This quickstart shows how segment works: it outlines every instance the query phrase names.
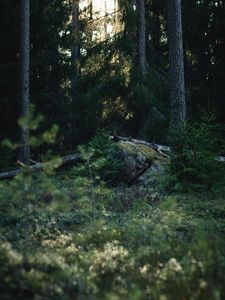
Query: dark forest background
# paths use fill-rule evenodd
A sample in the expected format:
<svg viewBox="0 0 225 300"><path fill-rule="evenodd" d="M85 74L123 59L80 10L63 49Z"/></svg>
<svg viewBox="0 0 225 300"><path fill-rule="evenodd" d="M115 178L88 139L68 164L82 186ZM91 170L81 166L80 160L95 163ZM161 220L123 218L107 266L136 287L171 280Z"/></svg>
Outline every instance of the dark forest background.
<svg viewBox="0 0 225 300"><path fill-rule="evenodd" d="M127 0L119 1L118 12L96 21L91 14L91 8L87 6L80 14L79 27L79 72L76 95L72 97L70 80L73 72L70 56L70 51L73 40L73 34L71 28L71 9L69 1L55 1L31 0L31 58L30 99L38 113L42 114L46 118L38 130L43 131L55 124L59 124L59 133L57 139L56 153L63 153L72 150L76 145L87 142L94 134L98 128L105 128L111 132L166 143L169 125L168 49L167 32L167 9L165 1L157 0L146 1L146 26L148 75L141 81L137 69L137 13L133 2ZM185 0L183 4L183 22L188 120L197 120L201 110L214 112L218 123L225 124L225 0ZM18 118L20 113L19 78L19 2L14 0L1 0L0 7L0 140L7 138L14 142L19 140ZM112 22L112 18L121 24L122 29L106 35L104 39L92 39L93 32L101 22ZM44 149L38 149L36 155Z"/></svg>

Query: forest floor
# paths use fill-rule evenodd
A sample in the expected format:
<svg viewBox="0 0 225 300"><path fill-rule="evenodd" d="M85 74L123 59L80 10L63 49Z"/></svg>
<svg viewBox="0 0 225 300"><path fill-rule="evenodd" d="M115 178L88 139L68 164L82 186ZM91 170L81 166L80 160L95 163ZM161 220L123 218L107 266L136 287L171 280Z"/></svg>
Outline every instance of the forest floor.
<svg viewBox="0 0 225 300"><path fill-rule="evenodd" d="M43 176L35 175L31 178L20 175L14 180L1 183L0 189L0 299L33 299L37 300L60 299L112 299L158 299L162 300L191 299L225 299L225 202L223 197L200 193L167 193L159 187L154 188L137 185L130 187L123 186L110 188L101 183L93 184L88 178L74 178L71 172L56 176Z"/></svg>

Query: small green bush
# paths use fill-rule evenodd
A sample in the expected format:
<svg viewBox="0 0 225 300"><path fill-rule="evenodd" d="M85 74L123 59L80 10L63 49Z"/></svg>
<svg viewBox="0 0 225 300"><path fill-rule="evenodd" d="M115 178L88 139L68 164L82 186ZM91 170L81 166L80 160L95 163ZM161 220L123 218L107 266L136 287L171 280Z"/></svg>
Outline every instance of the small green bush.
<svg viewBox="0 0 225 300"><path fill-rule="evenodd" d="M172 152L172 165L173 167L173 160L177 162L175 171L172 167L172 176L169 176L170 185L175 186L175 190L181 190L185 187L187 187L195 190L218 191L222 192L225 185L225 164L219 160L219 157L225 153L224 127L215 123L215 118L213 113L205 113L205 112L200 115L200 120L193 123L187 122L182 128L182 132L178 134L177 142L178 146L181 151L174 157ZM171 134L173 135L177 134L172 131Z"/></svg>
<svg viewBox="0 0 225 300"><path fill-rule="evenodd" d="M186 141L187 147L186 158L185 175L187 180L193 182L197 185L201 185L210 189L212 187L216 185L225 185L225 178L224 174L225 168L225 164L216 160L216 158L224 153L225 149L225 144L223 136L224 132L224 128L220 125L215 123L215 119L213 113L205 113L201 115L201 120L192 124L187 124L187 130Z"/></svg>
<svg viewBox="0 0 225 300"><path fill-rule="evenodd" d="M87 176L95 181L103 180L107 182L112 182L116 179L120 172L123 162L120 156L116 143L113 142L108 134L104 130L99 130L87 146L80 146L79 150L82 156L86 161L86 163L74 168L75 173L80 176Z"/></svg>

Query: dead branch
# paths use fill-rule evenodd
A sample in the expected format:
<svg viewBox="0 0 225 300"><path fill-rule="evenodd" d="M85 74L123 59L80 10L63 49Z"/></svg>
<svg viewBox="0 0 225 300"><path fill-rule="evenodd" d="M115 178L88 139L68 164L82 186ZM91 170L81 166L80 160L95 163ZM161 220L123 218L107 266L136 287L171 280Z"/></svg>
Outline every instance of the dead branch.
<svg viewBox="0 0 225 300"><path fill-rule="evenodd" d="M18 161L16 163L23 167L16 170L9 171L1 173L0 174L0 180L5 179L9 179L14 177L20 173L25 169L31 173L32 173L44 170L44 168L48 166L51 162L52 161L41 163L37 163L31 166L24 165L22 162ZM54 169L58 169L63 167L69 165L75 164L80 162L84 162L84 159L78 154L73 154L60 158L59 159L59 163L56 163L54 167Z"/></svg>

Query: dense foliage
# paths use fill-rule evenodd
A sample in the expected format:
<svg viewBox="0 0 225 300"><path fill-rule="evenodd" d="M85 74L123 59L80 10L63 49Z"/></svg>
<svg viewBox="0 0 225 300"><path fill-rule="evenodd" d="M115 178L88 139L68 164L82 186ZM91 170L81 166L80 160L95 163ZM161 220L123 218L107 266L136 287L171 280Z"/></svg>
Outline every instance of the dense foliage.
<svg viewBox="0 0 225 300"><path fill-rule="evenodd" d="M94 185L89 179L74 177L72 170L58 176L42 175L31 178L25 174L20 176L14 181L1 184L0 205L0 268L1 280L0 287L1 299L25 299L184 299L223 299L225 295L224 285L225 263L224 241L225 223L225 208L223 198L197 194L187 195L175 194L168 196L156 189L138 186L132 188L120 187L109 189L103 184Z"/></svg>

